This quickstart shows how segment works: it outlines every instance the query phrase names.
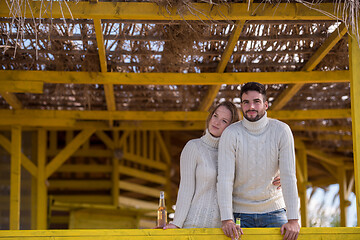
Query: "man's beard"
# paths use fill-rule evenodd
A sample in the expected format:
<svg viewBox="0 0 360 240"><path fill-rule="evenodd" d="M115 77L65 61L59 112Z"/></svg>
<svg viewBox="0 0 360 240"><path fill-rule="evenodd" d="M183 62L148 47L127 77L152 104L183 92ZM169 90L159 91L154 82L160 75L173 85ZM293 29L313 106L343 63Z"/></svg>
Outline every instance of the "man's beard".
<svg viewBox="0 0 360 240"><path fill-rule="evenodd" d="M254 110L248 110L248 111L244 113L243 111L242 111L244 118L251 122L255 122L261 119L265 114L265 111L264 113L260 115L258 111ZM251 118L247 117L247 113L246 115L247 112L255 112L258 114L254 117L256 118Z"/></svg>

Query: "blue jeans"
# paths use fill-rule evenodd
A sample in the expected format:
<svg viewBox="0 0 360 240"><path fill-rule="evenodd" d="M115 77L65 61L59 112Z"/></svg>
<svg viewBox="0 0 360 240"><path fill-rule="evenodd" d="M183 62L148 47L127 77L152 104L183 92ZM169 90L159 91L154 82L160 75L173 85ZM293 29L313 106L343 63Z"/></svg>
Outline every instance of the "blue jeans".
<svg viewBox="0 0 360 240"><path fill-rule="evenodd" d="M237 213L233 213L234 215L234 219L241 217L241 228L263 228L280 227L284 224L287 223L286 210L283 208L278 210L266 213L260 214Z"/></svg>

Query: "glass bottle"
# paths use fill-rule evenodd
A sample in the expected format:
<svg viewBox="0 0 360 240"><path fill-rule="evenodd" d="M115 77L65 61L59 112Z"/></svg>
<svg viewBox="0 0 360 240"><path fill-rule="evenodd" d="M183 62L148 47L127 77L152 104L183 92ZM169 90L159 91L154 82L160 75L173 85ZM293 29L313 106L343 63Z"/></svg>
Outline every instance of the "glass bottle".
<svg viewBox="0 0 360 240"><path fill-rule="evenodd" d="M163 228L167 223L167 212L165 204L164 191L160 191L159 207L157 211L157 227L159 228Z"/></svg>

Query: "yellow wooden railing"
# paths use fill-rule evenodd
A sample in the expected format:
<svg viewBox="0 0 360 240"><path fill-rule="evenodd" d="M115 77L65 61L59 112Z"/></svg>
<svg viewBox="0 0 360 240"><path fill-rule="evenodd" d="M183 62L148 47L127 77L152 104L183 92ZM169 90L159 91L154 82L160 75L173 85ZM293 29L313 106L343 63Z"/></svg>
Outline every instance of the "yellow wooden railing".
<svg viewBox="0 0 360 240"><path fill-rule="evenodd" d="M122 230L6 230L0 231L0 240L7 239L11 240L22 239L52 239L50 240L65 239L89 240L93 239L100 240L104 239L108 240L137 239L173 239L182 240L189 239L193 240L200 239L204 240L208 239L225 240L230 240L222 233L221 229L175 229L170 230L148 229L126 229ZM298 240L308 239L315 240L319 239L335 240L344 239L351 240L360 239L360 227L347 227L345 228L302 228ZM270 228L266 229L244 229L244 234L241 239L244 240L252 240L259 239L264 240L283 239L278 228Z"/></svg>

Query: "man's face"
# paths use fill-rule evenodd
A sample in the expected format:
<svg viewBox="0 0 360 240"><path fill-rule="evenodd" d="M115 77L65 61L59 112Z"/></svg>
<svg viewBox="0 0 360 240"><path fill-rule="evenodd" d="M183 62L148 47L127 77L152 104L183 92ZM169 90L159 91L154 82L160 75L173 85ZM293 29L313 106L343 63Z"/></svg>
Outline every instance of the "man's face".
<svg viewBox="0 0 360 240"><path fill-rule="evenodd" d="M268 108L268 103L267 101L263 102L263 95L260 93L256 91L249 91L245 93L243 93L242 97L241 108L243 115L248 121L253 122L257 121L263 117L265 113L265 112Z"/></svg>

